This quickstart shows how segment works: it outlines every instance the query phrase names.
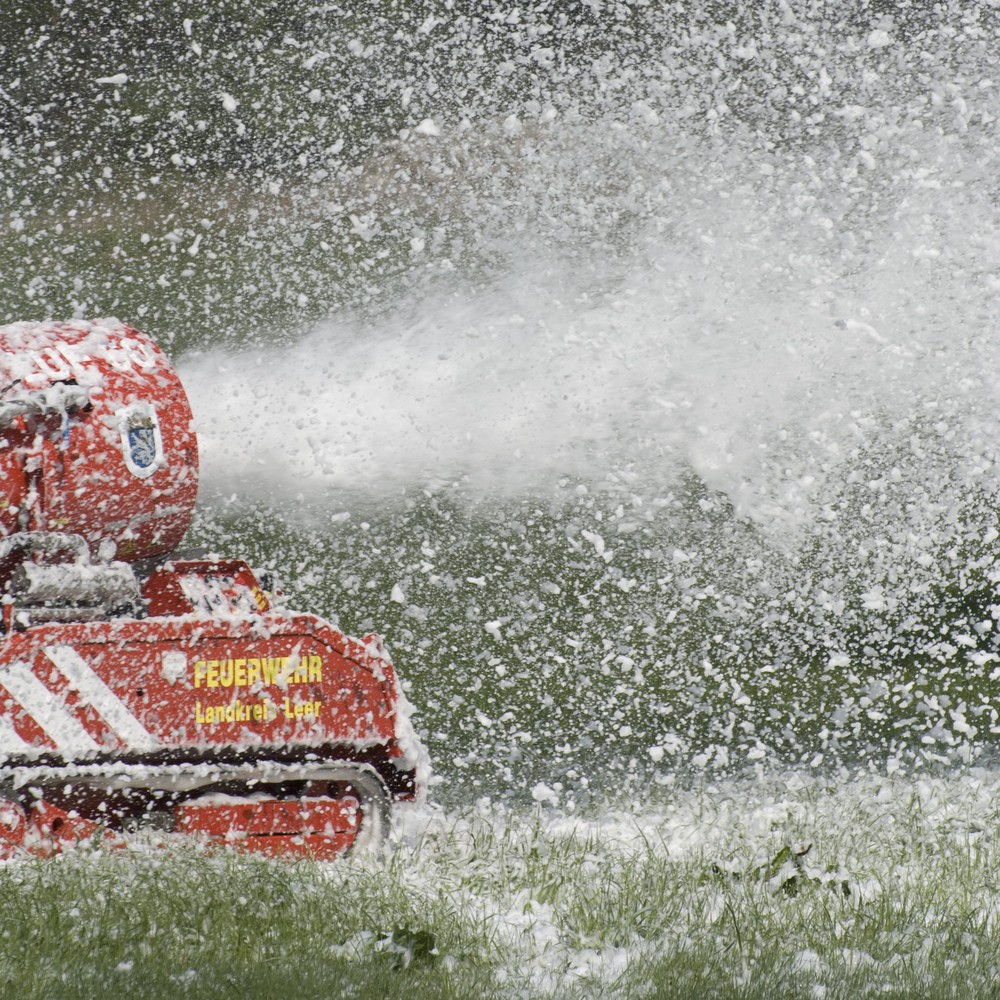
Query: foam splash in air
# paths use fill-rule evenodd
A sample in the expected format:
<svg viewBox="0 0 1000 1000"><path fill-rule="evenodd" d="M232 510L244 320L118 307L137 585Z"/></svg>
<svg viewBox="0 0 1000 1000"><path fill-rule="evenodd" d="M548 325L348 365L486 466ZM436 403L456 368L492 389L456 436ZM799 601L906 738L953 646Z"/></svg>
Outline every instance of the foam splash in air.
<svg viewBox="0 0 1000 1000"><path fill-rule="evenodd" d="M816 215L796 209L794 179L754 173L749 159L745 177L737 165L705 163L704 177L673 178L638 226L634 255L609 259L601 245L570 262L529 237L519 264L485 282L456 278L409 300L377 321L332 316L294 346L240 354L220 349L181 362L200 430L207 494L303 498L324 505L341 491L385 498L407 487L465 479L474 489L504 494L542 491L563 475L592 481L625 469L642 488L667 482L680 467L692 468L744 512L767 520L799 508L826 476L839 475L859 439L914 420L948 420L973 451L993 432L996 348L982 328L990 282L970 283L969 268L1000 259L997 241L987 233L977 199L968 194L949 205L946 220L919 188L873 238L871 247L847 250L816 232Z"/></svg>

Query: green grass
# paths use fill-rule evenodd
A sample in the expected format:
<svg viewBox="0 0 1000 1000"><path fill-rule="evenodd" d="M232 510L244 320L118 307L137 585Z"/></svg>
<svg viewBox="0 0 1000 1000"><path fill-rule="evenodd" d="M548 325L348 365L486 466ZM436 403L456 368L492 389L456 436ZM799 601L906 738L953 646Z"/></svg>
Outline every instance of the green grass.
<svg viewBox="0 0 1000 1000"><path fill-rule="evenodd" d="M100 995L144 997L354 997L399 996L416 989L421 996L457 997L490 994L490 968L475 956L465 956L455 972L444 971L426 945L428 933L452 954L464 955L465 945L448 914L420 907L383 872L350 866L350 879L311 864L285 865L227 855L216 857L176 849L158 856L77 853L65 858L12 866L3 873L1 985L5 996L87 998Z"/></svg>
<svg viewBox="0 0 1000 1000"><path fill-rule="evenodd" d="M305 862L285 864L193 850L91 852L82 849L60 858L9 863L0 872L0 986L6 995L29 997L580 997L981 997L994 996L1000 957L995 927L1000 901L1000 855L996 850L998 775L970 770L958 776L818 778L785 772L686 788L661 789L655 801L614 803L583 813L511 809L483 800L460 811L416 810L404 816L386 856L322 865Z"/></svg>

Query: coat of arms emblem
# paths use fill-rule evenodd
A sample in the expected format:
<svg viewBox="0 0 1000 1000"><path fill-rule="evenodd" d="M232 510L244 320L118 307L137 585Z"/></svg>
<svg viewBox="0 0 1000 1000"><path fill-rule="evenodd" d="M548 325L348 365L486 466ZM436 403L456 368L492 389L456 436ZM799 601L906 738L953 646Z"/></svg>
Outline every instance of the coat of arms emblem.
<svg viewBox="0 0 1000 1000"><path fill-rule="evenodd" d="M151 405L140 403L119 411L121 441L126 466L133 475L139 478L146 478L154 473L164 462L162 439L155 409Z"/></svg>

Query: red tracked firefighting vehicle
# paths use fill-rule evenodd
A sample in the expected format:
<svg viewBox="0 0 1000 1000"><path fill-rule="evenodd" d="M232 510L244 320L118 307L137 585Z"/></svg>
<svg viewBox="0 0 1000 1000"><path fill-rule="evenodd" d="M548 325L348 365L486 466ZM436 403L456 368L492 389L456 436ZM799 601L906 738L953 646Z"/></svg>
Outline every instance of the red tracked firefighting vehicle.
<svg viewBox="0 0 1000 1000"><path fill-rule="evenodd" d="M287 610L244 561L182 557L176 550L190 523L197 492L198 451L190 407L177 375L159 348L144 334L117 321L11 324L0 331L0 854L49 850L97 836L117 841L132 830L186 833L270 854L332 857L382 839L391 802L417 796L427 758L409 723L407 704L378 636L350 639L316 616Z"/></svg>

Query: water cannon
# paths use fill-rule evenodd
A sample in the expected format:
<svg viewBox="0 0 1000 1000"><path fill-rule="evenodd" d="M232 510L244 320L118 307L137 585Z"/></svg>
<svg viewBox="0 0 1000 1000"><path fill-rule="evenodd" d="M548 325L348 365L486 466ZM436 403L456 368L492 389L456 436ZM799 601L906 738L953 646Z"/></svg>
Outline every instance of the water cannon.
<svg viewBox="0 0 1000 1000"><path fill-rule="evenodd" d="M191 523L198 489L198 451L189 402L176 371L152 339L124 323L76 321L56 324L20 323L0 328L0 532L4 534L57 531L82 536L94 556L113 552L116 559L128 562L160 556L176 549Z"/></svg>
<svg viewBox="0 0 1000 1000"><path fill-rule="evenodd" d="M289 609L245 561L214 556L186 557L177 550L192 520L198 488L198 451L190 406L175 369L151 338L124 323L109 321L12 324L0 331L0 857L52 853L81 842L125 843L130 835L189 838L269 855L331 858L381 842L390 820L390 806L419 796L426 784L427 764L391 661L378 636L348 637L318 616Z"/></svg>

